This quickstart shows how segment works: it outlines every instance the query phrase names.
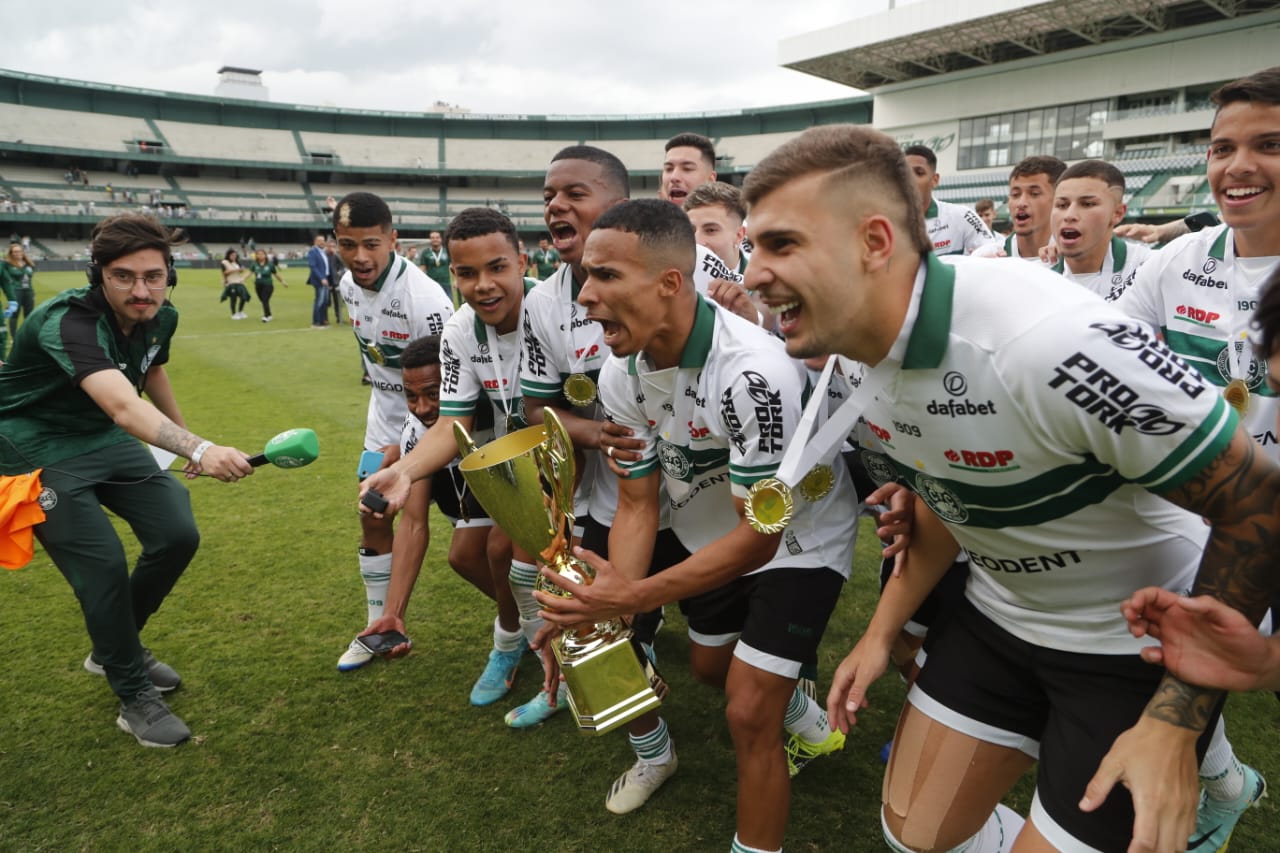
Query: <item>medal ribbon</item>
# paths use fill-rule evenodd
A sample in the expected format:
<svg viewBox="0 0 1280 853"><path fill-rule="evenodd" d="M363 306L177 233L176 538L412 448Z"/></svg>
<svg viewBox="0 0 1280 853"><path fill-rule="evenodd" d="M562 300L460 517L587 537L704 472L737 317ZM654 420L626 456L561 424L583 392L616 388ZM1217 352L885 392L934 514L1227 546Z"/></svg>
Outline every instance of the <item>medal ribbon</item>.
<svg viewBox="0 0 1280 853"><path fill-rule="evenodd" d="M794 487L818 463L828 461L844 442L859 417L879 392L886 386L894 371L886 359L874 368L837 356L830 356L806 405L796 429L783 454L776 478L789 488ZM845 372L861 367L863 371L861 382L855 387L847 374L845 379L851 391L833 414L827 415L827 391L837 359ZM813 433L815 423L819 424L817 432Z"/></svg>

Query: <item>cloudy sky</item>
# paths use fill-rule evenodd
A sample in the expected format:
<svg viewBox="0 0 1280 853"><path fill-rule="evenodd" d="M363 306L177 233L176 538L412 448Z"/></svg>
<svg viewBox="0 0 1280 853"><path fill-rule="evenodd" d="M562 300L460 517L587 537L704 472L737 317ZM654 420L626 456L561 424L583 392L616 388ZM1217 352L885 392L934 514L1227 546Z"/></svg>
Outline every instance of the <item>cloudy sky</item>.
<svg viewBox="0 0 1280 853"><path fill-rule="evenodd" d="M698 0L686 3L650 3L591 0L458 2L241 0L198 3L151 0L65 0L24 4L4 16L20 30L5 37L0 66L25 72L212 96L222 64L261 69L272 101L358 108L422 111L438 100L487 113L642 113L702 111L831 99L855 95L857 91L777 66L778 40L883 10L890 0L732 0ZM15 0L0 0L0 8L17 5Z"/></svg>

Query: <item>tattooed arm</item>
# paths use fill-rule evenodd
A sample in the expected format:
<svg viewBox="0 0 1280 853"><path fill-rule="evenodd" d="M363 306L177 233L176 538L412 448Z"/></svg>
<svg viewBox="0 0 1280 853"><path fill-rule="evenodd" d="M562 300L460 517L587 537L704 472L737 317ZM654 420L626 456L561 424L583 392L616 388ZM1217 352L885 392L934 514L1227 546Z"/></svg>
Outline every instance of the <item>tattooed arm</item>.
<svg viewBox="0 0 1280 853"><path fill-rule="evenodd" d="M1208 594L1244 613L1255 625L1263 617L1276 587L1275 554L1280 553L1280 469L1239 425L1226 449L1190 481L1164 495L1169 500L1206 518L1212 526L1193 589L1194 594ZM1134 833L1130 851L1182 849L1195 826L1195 806L1198 787L1194 746L1222 696L1220 691L1197 687L1166 673L1138 723L1117 739L1088 786L1080 807L1088 811L1100 806L1116 782L1123 782L1133 796L1135 811Z"/></svg>

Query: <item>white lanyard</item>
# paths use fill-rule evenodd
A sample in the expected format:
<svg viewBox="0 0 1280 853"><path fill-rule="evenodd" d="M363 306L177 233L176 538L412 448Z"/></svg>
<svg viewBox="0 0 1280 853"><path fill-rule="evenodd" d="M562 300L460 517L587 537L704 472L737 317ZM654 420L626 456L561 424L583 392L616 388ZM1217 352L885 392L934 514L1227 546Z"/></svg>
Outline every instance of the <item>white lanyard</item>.
<svg viewBox="0 0 1280 853"><path fill-rule="evenodd" d="M815 465L827 461L844 442L862 413L893 376L896 364L891 365L887 358L874 368L839 356L830 356L808 401L795 432L785 450L775 478L790 488L796 486ZM827 391L837 359L841 364L850 393L833 414L827 416ZM861 376L855 380L853 372L861 368ZM815 423L819 424L817 432L810 438Z"/></svg>
<svg viewBox="0 0 1280 853"><path fill-rule="evenodd" d="M513 424L513 414L511 408L510 397L507 391L508 383L499 368L501 360L501 337L495 328L485 324L486 342L491 339L494 343L490 348L490 367L500 399L505 417L504 434L511 431Z"/></svg>

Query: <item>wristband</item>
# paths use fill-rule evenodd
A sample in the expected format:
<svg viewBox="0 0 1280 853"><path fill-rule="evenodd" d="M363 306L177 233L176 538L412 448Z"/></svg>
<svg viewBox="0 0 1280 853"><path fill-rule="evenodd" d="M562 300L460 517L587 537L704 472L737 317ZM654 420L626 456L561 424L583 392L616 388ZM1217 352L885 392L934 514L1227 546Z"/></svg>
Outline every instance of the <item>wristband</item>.
<svg viewBox="0 0 1280 853"><path fill-rule="evenodd" d="M208 449L213 446L213 442L206 440L199 443L188 459L193 463L199 465L203 456Z"/></svg>

